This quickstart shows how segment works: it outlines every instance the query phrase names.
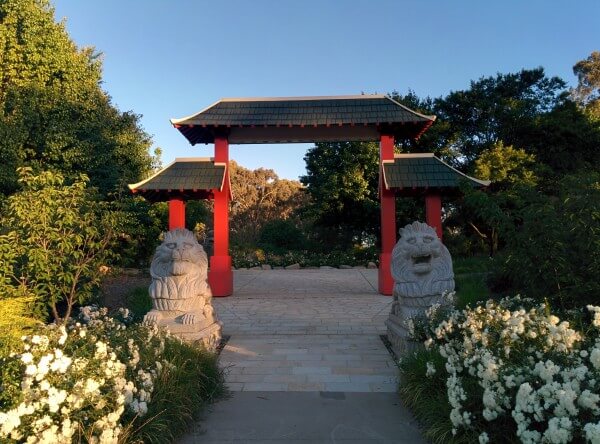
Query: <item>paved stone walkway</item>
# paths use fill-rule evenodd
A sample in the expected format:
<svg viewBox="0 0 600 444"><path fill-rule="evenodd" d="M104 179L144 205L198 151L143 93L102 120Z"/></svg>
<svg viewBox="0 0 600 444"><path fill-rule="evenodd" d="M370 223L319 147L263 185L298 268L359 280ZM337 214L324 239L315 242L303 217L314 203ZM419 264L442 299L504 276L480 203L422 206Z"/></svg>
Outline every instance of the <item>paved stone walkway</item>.
<svg viewBox="0 0 600 444"><path fill-rule="evenodd" d="M394 392L397 388L397 369L379 336L385 333L384 322L390 310L391 298L377 294L377 270L357 269L345 270L332 269L328 270L239 270L234 272L234 296L213 299L213 304L224 326L223 333L232 336L221 355L221 364L227 368L227 383L231 391L311 391L340 392Z"/></svg>

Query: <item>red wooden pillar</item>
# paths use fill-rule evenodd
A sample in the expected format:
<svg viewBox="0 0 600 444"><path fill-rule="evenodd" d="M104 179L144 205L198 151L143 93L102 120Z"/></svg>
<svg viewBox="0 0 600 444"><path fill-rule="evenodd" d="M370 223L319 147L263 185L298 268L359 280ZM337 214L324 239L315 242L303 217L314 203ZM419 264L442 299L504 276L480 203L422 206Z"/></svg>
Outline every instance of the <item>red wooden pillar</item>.
<svg viewBox="0 0 600 444"><path fill-rule="evenodd" d="M169 224L169 230L173 230L179 228L185 228L185 203L183 199L177 198L173 198L169 200L168 214L169 216L168 226Z"/></svg>
<svg viewBox="0 0 600 444"><path fill-rule="evenodd" d="M228 141L226 137L215 137L215 163L222 163L226 164L224 183L221 191L214 191L214 244L213 255L210 259L210 267L208 278L213 295L219 297L228 296L233 293L233 278L231 258L229 254L229 200L230 192L228 156Z"/></svg>
<svg viewBox="0 0 600 444"><path fill-rule="evenodd" d="M425 200L426 208L426 223L435 229L438 236L441 241L442 238L442 229L441 212L442 208L441 201L441 195L436 193L426 194Z"/></svg>
<svg viewBox="0 0 600 444"><path fill-rule="evenodd" d="M379 184L381 231L381 250L379 258L378 283L379 294L388 295L392 295L392 292L394 283L391 274L391 254L396 242L395 200L395 195L394 191L386 189L383 178L383 160L394 160L394 137L390 135L386 135L382 134L380 140L380 173Z"/></svg>

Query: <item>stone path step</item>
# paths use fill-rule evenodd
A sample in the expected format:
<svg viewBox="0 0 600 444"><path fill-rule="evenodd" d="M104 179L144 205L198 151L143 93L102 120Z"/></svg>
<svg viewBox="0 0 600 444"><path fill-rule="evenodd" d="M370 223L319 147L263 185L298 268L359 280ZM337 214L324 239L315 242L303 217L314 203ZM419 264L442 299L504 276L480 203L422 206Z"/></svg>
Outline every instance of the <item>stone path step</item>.
<svg viewBox="0 0 600 444"><path fill-rule="evenodd" d="M229 389L233 391L323 391L346 392L396 392L398 383L397 375L398 370L378 335L262 335L242 337L238 336L232 337L221 354L221 365L226 368L226 379Z"/></svg>

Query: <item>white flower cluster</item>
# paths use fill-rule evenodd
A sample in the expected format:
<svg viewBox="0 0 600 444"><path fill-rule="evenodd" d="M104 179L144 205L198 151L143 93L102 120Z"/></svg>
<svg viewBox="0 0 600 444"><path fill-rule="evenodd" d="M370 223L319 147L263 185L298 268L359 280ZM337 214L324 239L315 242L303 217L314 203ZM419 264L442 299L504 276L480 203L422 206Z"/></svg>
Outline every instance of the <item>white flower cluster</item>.
<svg viewBox="0 0 600 444"><path fill-rule="evenodd" d="M485 305L463 310L452 310L443 321L429 324L429 336L425 342L427 349L436 346L445 361L447 396L452 409L450 416L455 434L460 428L488 431L479 435L479 442L491 441L493 428L485 425L500 418L514 420L516 434L523 443L566 443L574 441L585 441L600 444L600 307L590 306L586 307L594 319L586 335L573 329L569 323L551 314L546 306L536 306L527 310L521 307L527 301L517 297L498 302L488 301ZM436 371L428 361L425 376L432 377ZM466 381L476 381L477 390L473 389L475 385ZM464 408L471 405L469 412Z"/></svg>
<svg viewBox="0 0 600 444"><path fill-rule="evenodd" d="M108 316L106 310L93 307L85 307L80 311L83 323L73 322L66 326L48 325L41 334L22 338L23 352L10 356L22 369L21 398L15 399L10 409L0 412L0 441L8 438L29 443L68 443L81 433L89 443L117 443L125 422L146 414L154 387L154 381L166 363L160 359L164 346L164 335L154 328L139 326L128 329L126 324ZM121 316L127 319L128 312L122 312ZM140 345L145 350L142 357Z"/></svg>

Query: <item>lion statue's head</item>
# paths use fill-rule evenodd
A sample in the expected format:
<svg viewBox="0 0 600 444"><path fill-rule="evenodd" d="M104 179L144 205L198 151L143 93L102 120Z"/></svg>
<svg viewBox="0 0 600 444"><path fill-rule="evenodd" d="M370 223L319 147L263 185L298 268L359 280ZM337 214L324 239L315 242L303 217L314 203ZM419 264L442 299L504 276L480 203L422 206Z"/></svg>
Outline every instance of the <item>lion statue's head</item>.
<svg viewBox="0 0 600 444"><path fill-rule="evenodd" d="M197 240L193 232L186 229L176 229L166 233L162 243L156 250L150 267L151 275L156 278L172 276L196 275L201 274L206 278L208 263L207 256L204 250Z"/></svg>
<svg viewBox="0 0 600 444"><path fill-rule="evenodd" d="M454 290L454 277L451 257L447 249L441 242L433 228L424 223L415 221L399 230L400 238L392 251L391 270L395 283L394 292L402 296L415 297L437 294Z"/></svg>

